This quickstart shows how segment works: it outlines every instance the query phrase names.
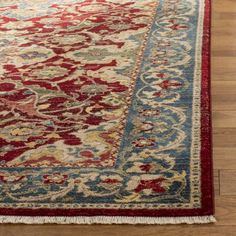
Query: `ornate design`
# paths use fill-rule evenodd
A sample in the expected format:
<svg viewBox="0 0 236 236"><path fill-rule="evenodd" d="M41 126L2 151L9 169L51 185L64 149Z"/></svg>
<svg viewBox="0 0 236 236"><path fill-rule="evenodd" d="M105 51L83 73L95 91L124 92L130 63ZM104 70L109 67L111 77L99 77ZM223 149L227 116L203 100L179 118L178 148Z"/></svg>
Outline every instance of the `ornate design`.
<svg viewBox="0 0 236 236"><path fill-rule="evenodd" d="M0 178L1 186L0 205L4 207L45 208L145 208L149 209L170 208L197 208L201 207L200 160L200 94L201 80L200 69L201 47L202 27L202 17L195 12L202 14L203 5L202 1L182 0L140 0L136 1L124 0L34 0L9 0L0 5L0 118L1 122L0 145Z"/></svg>

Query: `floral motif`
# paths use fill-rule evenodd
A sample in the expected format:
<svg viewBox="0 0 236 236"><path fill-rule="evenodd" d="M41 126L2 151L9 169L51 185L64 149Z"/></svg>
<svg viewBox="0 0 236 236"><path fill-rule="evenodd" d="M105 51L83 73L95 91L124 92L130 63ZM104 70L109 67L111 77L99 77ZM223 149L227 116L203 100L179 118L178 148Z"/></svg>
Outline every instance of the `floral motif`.
<svg viewBox="0 0 236 236"><path fill-rule="evenodd" d="M62 175L59 173L53 173L55 174L47 175L43 175L43 182L46 184L63 184L68 177L67 175Z"/></svg>
<svg viewBox="0 0 236 236"><path fill-rule="evenodd" d="M43 133L43 127L36 127L34 124L30 123L16 123L16 124L6 127L0 134L0 138L5 139L9 141L26 141L31 137L37 136L41 136Z"/></svg>
<svg viewBox="0 0 236 236"><path fill-rule="evenodd" d="M42 80L51 79L57 77L62 77L66 75L68 71L66 68L63 68L59 66L49 66L41 69L35 70L34 70L32 74L32 76L37 76L38 79L44 79Z"/></svg>
<svg viewBox="0 0 236 236"><path fill-rule="evenodd" d="M138 138L137 140L133 142L133 145L137 147L143 147L154 146L156 144L156 140L153 138L147 138L141 137L143 138Z"/></svg>
<svg viewBox="0 0 236 236"><path fill-rule="evenodd" d="M24 179L25 177L26 176L11 175L0 175L0 180L5 183L15 183L20 181Z"/></svg>

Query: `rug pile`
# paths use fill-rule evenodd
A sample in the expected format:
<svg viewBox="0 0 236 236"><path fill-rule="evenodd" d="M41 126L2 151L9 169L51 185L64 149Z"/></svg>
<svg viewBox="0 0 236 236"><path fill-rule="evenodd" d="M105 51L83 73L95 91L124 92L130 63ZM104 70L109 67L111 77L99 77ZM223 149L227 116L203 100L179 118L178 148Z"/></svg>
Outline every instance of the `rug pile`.
<svg viewBox="0 0 236 236"><path fill-rule="evenodd" d="M213 211L210 104L209 57L210 0L26 0L0 0L0 216L0 223L107 223L153 224L200 223L214 222Z"/></svg>

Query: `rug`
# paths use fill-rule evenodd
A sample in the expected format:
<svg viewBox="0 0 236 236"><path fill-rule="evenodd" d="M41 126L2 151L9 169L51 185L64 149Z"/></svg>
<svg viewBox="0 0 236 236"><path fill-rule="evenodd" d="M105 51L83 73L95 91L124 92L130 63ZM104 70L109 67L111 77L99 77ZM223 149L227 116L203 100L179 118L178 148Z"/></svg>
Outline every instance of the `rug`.
<svg viewBox="0 0 236 236"><path fill-rule="evenodd" d="M97 223L152 224L203 223L214 222L212 180L209 58L210 24L210 0L26 0L0 0L0 181L0 223L77 223L86 224Z"/></svg>

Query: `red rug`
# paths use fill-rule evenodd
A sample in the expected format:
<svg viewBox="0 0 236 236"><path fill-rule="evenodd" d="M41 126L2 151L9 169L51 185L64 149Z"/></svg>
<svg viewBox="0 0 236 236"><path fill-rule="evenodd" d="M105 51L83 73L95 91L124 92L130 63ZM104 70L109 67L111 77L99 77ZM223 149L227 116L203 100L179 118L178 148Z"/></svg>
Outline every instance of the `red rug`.
<svg viewBox="0 0 236 236"><path fill-rule="evenodd" d="M210 93L210 0L33 0L11 0L0 3L0 183L0 223L109 223L152 224L203 223L214 222L213 211Z"/></svg>

